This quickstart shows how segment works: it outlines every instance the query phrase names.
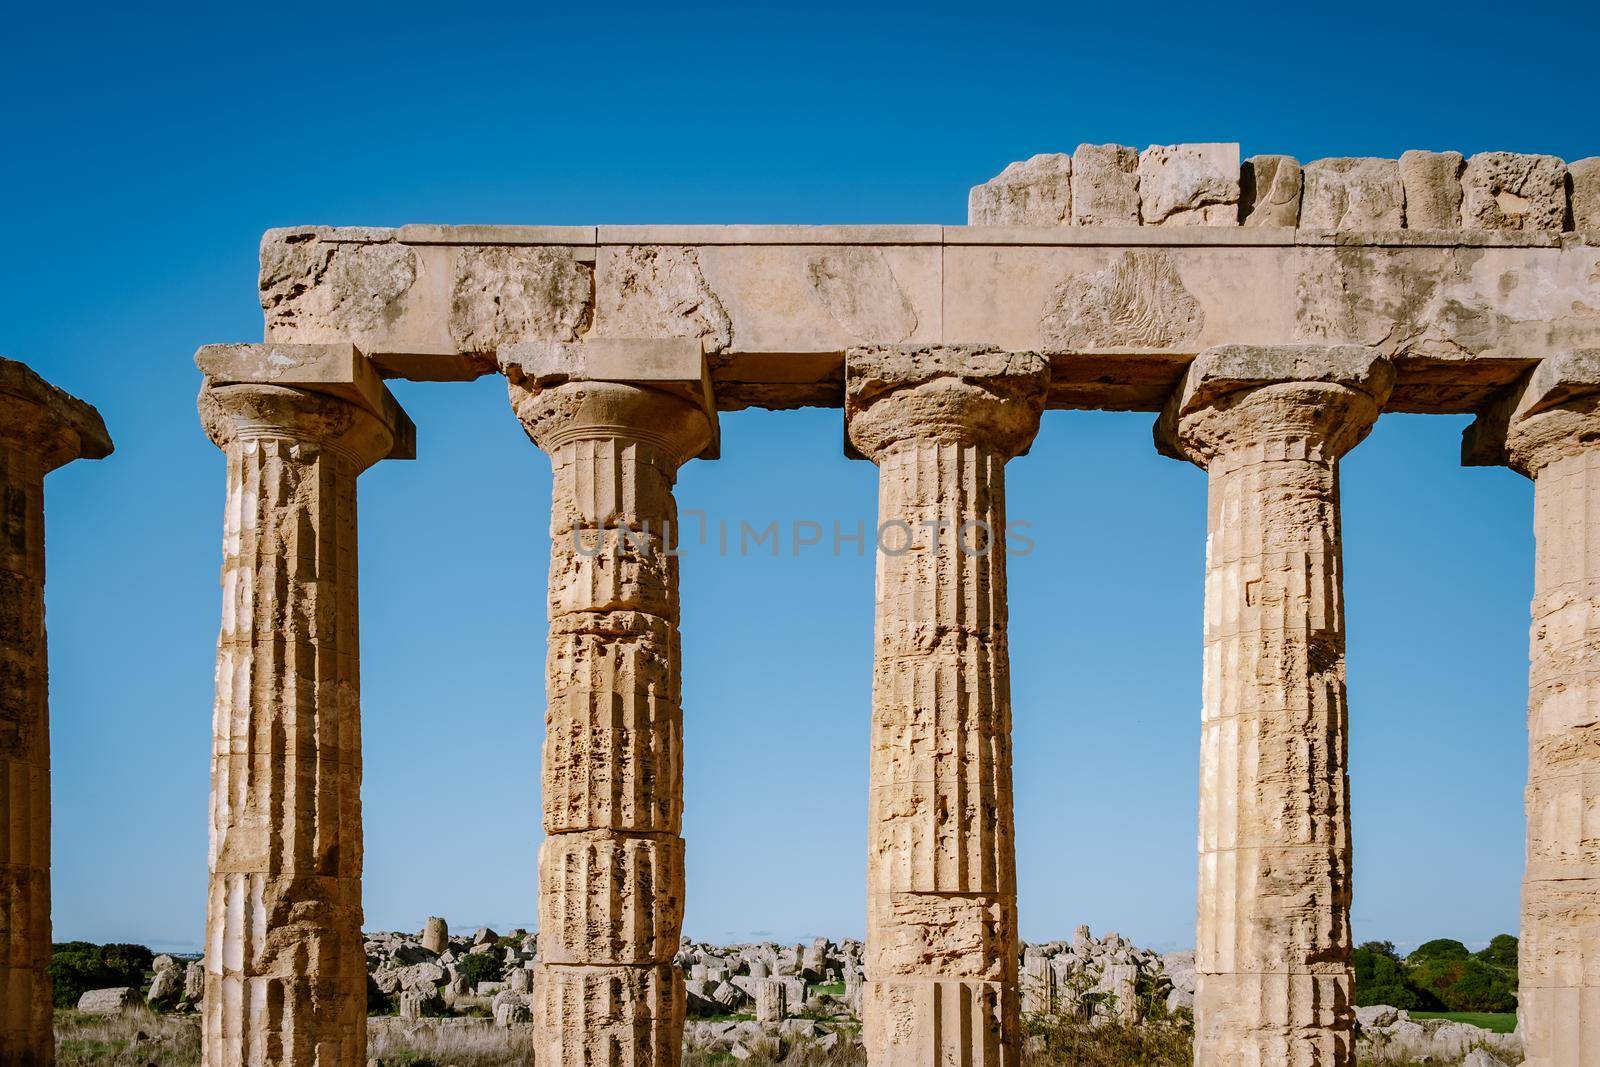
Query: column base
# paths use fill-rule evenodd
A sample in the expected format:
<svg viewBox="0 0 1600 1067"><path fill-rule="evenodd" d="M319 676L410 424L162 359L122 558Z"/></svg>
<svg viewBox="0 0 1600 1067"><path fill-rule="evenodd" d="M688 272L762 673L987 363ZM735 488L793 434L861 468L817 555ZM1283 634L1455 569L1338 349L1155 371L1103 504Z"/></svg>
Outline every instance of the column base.
<svg viewBox="0 0 1600 1067"><path fill-rule="evenodd" d="M1202 974L1198 976L1195 1006L1195 1067L1354 1067L1353 979L1348 973L1331 975L1291 974Z"/></svg>
<svg viewBox="0 0 1600 1067"><path fill-rule="evenodd" d="M907 978L864 982L862 999L863 1037L869 1063L886 1067L1011 1067L1019 1062L1018 1049L1005 1038L1019 1032L1018 1005L1007 997L1002 983L976 980L938 980Z"/></svg>

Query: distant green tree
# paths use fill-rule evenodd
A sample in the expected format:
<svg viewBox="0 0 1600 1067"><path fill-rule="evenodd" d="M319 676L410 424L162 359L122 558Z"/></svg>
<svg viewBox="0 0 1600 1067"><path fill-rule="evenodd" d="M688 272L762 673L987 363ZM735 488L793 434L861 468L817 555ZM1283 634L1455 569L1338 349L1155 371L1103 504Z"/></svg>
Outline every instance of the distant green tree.
<svg viewBox="0 0 1600 1067"><path fill-rule="evenodd" d="M1407 962L1414 965L1423 962L1437 960L1463 960L1472 955L1462 942L1451 939L1436 939L1422 944L1406 958Z"/></svg>
<svg viewBox="0 0 1600 1067"><path fill-rule="evenodd" d="M503 977L503 961L492 952L476 952L466 954L457 965L459 973L466 977L469 983L474 986L483 981L500 981Z"/></svg>
<svg viewBox="0 0 1600 1067"><path fill-rule="evenodd" d="M142 991L146 975L153 962L153 952L144 946L128 944L110 944L102 946L87 942L78 941L54 944L49 970L54 989L53 1000L56 1007L74 1007L83 993L88 990L119 986L130 986Z"/></svg>
<svg viewBox="0 0 1600 1067"><path fill-rule="evenodd" d="M1493 938L1487 947L1477 954L1478 958L1492 965L1513 970L1518 967L1518 956L1519 942L1516 936L1508 934L1501 934Z"/></svg>
<svg viewBox="0 0 1600 1067"><path fill-rule="evenodd" d="M1370 942L1352 952L1355 983L1355 1002L1358 1006L1387 1005L1408 1010L1437 1010L1441 1006L1435 997L1426 990L1418 989L1410 980L1405 968L1391 944L1387 942Z"/></svg>
<svg viewBox="0 0 1600 1067"><path fill-rule="evenodd" d="M1447 990L1440 993L1449 1010L1460 1012L1510 1012L1516 1009L1516 979L1513 973L1473 957L1460 965L1461 970Z"/></svg>

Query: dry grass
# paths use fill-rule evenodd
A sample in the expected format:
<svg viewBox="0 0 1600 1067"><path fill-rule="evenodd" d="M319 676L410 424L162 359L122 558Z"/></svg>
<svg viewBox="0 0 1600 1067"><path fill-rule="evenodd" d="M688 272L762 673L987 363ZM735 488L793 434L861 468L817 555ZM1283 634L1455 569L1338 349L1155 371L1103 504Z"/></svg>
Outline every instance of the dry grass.
<svg viewBox="0 0 1600 1067"><path fill-rule="evenodd" d="M70 1010L58 1010L55 1015L56 1067L193 1067L200 1062L200 1038L198 1021L195 1016L165 1015L143 1010L116 1017L103 1017Z"/></svg>
<svg viewBox="0 0 1600 1067"><path fill-rule="evenodd" d="M387 1067L520 1067L533 1062L533 1047L529 1032L524 1028L510 1031L495 1027L486 1020L434 1020L417 1023L403 1023L397 1018L369 1019L368 1055Z"/></svg>

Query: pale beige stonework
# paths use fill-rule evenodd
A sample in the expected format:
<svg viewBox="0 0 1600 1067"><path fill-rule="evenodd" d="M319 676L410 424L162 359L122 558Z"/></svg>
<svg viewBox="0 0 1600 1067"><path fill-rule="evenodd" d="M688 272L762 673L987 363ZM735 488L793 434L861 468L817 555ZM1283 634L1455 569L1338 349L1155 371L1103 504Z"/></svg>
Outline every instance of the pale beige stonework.
<svg viewBox="0 0 1600 1067"><path fill-rule="evenodd" d="M1197 358L1157 424L1158 447L1206 468L1209 476L1201 759L1195 1064L1199 1067L1347 1067L1353 1063L1353 980L1350 962L1351 865L1338 462L1372 427L1394 381L1392 366L1370 348L1234 347L1211 349Z"/></svg>
<svg viewBox="0 0 1600 1067"><path fill-rule="evenodd" d="M1464 195L1462 208L1465 224L1470 228L1547 231L1562 231L1567 216L1566 165L1557 157L1503 152L1487 152L1474 155L1468 160L1462 176Z"/></svg>
<svg viewBox="0 0 1600 1067"><path fill-rule="evenodd" d="M976 226L1058 226L1071 224L1071 191L1072 157L1064 153L1038 154L1027 160L1011 163L996 177L971 189L969 197L968 224Z"/></svg>
<svg viewBox="0 0 1600 1067"><path fill-rule="evenodd" d="M112 453L112 444L96 409L48 384L24 364L0 356L0 540L0 737L0 1064L18 1067L45 1067L55 1061L52 1027L50 879L50 763L47 653L43 594L45 579L44 478L49 472L78 458L100 459Z"/></svg>
<svg viewBox="0 0 1600 1067"><path fill-rule="evenodd" d="M1140 222L1138 152L1131 147L1120 145L1086 145L1079 145L1072 155L1072 224L1076 226L1137 226Z"/></svg>
<svg viewBox="0 0 1600 1067"><path fill-rule="evenodd" d="M1530 640L1529 771L1526 793L1527 861L1523 885L1519 981L1519 1026L1529 1067L1595 1067L1600 1064L1600 723L1600 483L1600 348L1544 360L1520 386L1468 433L1464 458L1470 463L1504 462L1534 480L1535 569Z"/></svg>
<svg viewBox="0 0 1600 1067"><path fill-rule="evenodd" d="M227 486L223 528L222 619L217 649L202 1047L206 1067L341 1067L363 1063L366 1055L366 966L361 929L362 834L356 516L356 480L361 471L385 456L410 454L411 426L360 354L347 346L210 346L195 357L206 376L198 404L206 433L225 453Z"/></svg>
<svg viewBox="0 0 1600 1067"><path fill-rule="evenodd" d="M989 349L902 346L854 349L847 355L845 409L848 440L879 467L879 544L868 837L868 920L862 1032L870 1063L891 1067L1016 1064L1020 1053L1016 889L1011 776L1009 669L1006 636L1004 465L1026 449L1037 431L1050 371L1040 356Z"/></svg>
<svg viewBox="0 0 1600 1067"><path fill-rule="evenodd" d="M1198 1004L1200 1063L1344 1065L1350 1056L1349 859L1336 464L1378 412L1483 413L1468 446L1539 476L1541 549L1577 568L1584 496L1567 457L1538 474L1519 442L1550 413L1507 407L1542 378L1580 382L1573 353L1600 347L1600 166L1536 156L1410 152L1400 160L1249 158L1224 145L1087 146L1014 164L969 194L970 226L507 226L297 227L265 235L259 282L268 343L202 351L212 429L230 455L229 611L219 652L218 843L208 947L207 1062L345 1062L356 1053L350 935L360 914L354 656L353 554L346 560L355 473L379 451L323 448L327 412L364 412L396 435L388 454L408 455L412 436L379 375L443 381L504 372L519 418L554 466L540 968L534 1006L541 1063L675 1064L685 1001L673 958L684 912L677 568L670 546L674 474L689 457L718 454L717 409L845 406L849 442L879 465L883 518L948 517L1003 533L1003 465L1032 438L1041 408L1164 411L1159 441L1210 471ZM1003 553L967 555L953 540L899 554L892 525L880 555L872 768L866 1040L875 1064L1006 1063L1017 1057L1017 993ZM1568 1065L1594 1038L1597 903L1587 889L1587 794L1534 765L1523 999L1534 1062ZM1562 607L1536 635L1533 734L1537 760L1581 764L1589 726L1565 716L1582 677L1578 613ZM278 724L292 727L284 753L329 762L316 802L269 822L259 804L294 795L295 776L242 740ZM301 540L336 553L336 567L303 589ZM299 614L269 614L302 603L332 619L306 647ZM308 663L332 684L296 691ZM285 893L316 908L283 916ZM314 714L284 715L286 694Z"/></svg>
<svg viewBox="0 0 1600 1067"><path fill-rule="evenodd" d="M1600 230L1600 157L1588 157L1568 163L1568 179L1570 190L1570 221L1575 230Z"/></svg>
<svg viewBox="0 0 1600 1067"><path fill-rule="evenodd" d="M1403 153L1398 162L1405 195L1405 223L1409 229L1458 229L1462 226L1461 213L1463 191L1461 179L1465 163L1459 152L1435 152L1414 150Z"/></svg>
<svg viewBox="0 0 1600 1067"><path fill-rule="evenodd" d="M1399 165L1395 160L1361 157L1343 157L1317 160L1304 167L1304 188L1299 225L1313 229L1363 231L1397 230L1403 226L1405 198Z"/></svg>
<svg viewBox="0 0 1600 1067"><path fill-rule="evenodd" d="M1152 146L1140 153L1138 167L1141 221L1145 225L1182 226L1186 225L1233 226L1239 224L1240 176L1240 151L1238 143L1202 143Z"/></svg>
<svg viewBox="0 0 1600 1067"><path fill-rule="evenodd" d="M1294 227L1298 225L1303 187L1303 174L1301 166L1294 158L1283 155L1257 155L1241 163L1241 206L1244 214L1242 225L1254 227Z"/></svg>
<svg viewBox="0 0 1600 1067"><path fill-rule="evenodd" d="M553 470L546 731L543 759L544 841L539 855L539 965L533 991L536 1057L552 1067L670 1067L680 1062L686 994L675 964L683 916L682 741L678 575L674 483L679 466L710 448L716 438L699 343L636 345L630 378L610 374L617 348L540 344L511 347L500 356L513 409L529 436L550 458Z"/></svg>

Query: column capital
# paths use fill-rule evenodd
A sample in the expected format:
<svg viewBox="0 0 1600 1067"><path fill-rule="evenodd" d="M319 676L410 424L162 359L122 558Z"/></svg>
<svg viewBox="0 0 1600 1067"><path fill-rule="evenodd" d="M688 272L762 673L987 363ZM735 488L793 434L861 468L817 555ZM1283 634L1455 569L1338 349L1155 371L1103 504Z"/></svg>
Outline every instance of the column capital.
<svg viewBox="0 0 1600 1067"><path fill-rule="evenodd" d="M50 384L24 363L0 356L0 440L6 447L40 455L48 472L78 458L101 459L111 454L114 447L100 415L93 406Z"/></svg>
<svg viewBox="0 0 1600 1067"><path fill-rule="evenodd" d="M674 457L678 466L693 457L717 458L719 441L718 421L701 341L695 339L666 338L660 339L598 339L581 342L523 342L502 347L498 365L507 380L510 403L531 440L547 453L571 441L622 438L651 441Z"/></svg>
<svg viewBox="0 0 1600 1067"><path fill-rule="evenodd" d="M878 462L883 453L907 441L981 445L1009 457L1025 454L1037 432L1050 376L1049 362L1035 352L1010 352L983 345L896 345L853 348L846 353L845 404L847 452Z"/></svg>
<svg viewBox="0 0 1600 1067"><path fill-rule="evenodd" d="M208 437L221 448L241 437L284 437L324 445L353 456L365 466L386 458L407 459L415 458L415 427L366 357L350 344L268 344L212 344L199 349L194 360L205 376L197 406Z"/></svg>
<svg viewBox="0 0 1600 1067"><path fill-rule="evenodd" d="M1153 433L1159 453L1207 467L1218 457L1234 450L1276 440L1301 440L1309 446L1311 455L1335 461L1365 438L1388 397L1394 381L1393 364L1375 349L1358 346L1285 345L1277 346L1227 345L1204 350L1192 363L1158 419Z"/></svg>
<svg viewBox="0 0 1600 1067"><path fill-rule="evenodd" d="M1600 349L1582 349L1543 359L1463 430L1462 463L1468 466L1506 465L1531 478L1553 461L1594 448L1600 441Z"/></svg>

